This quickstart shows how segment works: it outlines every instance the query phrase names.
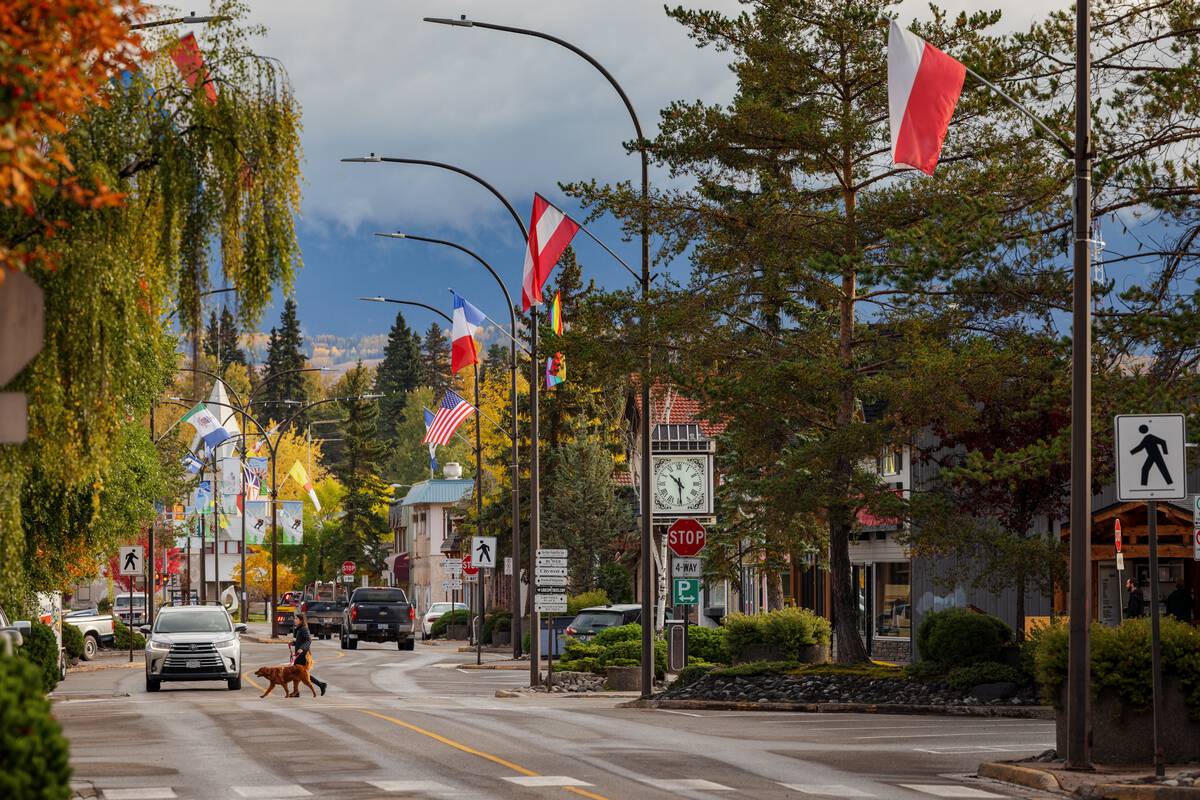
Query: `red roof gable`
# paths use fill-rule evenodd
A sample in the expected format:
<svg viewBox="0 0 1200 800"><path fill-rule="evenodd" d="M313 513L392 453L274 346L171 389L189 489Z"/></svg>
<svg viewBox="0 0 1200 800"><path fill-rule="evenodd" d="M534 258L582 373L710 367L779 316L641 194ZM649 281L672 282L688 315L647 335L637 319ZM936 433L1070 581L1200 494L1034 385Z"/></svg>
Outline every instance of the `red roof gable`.
<svg viewBox="0 0 1200 800"><path fill-rule="evenodd" d="M711 422L702 416L702 409L699 402L683 395L676 388L657 382L651 389L651 423L655 425L666 424L695 424L699 426L702 433L709 437L715 437L725 430L726 422ZM641 409L641 391L634 390L635 407L640 417Z"/></svg>

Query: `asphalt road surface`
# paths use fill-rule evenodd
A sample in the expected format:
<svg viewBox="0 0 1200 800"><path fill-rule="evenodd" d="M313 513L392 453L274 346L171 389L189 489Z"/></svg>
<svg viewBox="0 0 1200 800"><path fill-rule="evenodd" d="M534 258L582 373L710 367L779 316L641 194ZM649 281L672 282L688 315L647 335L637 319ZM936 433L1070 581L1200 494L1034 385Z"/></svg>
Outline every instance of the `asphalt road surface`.
<svg viewBox="0 0 1200 800"><path fill-rule="evenodd" d="M158 694L146 694L140 653L132 669L113 658L110 669L70 674L55 695L55 712L70 740L75 783L82 794L113 800L152 800L171 798L434 798L880 798L891 800L946 798L1043 798L1049 795L971 778L980 761L1035 754L1053 745L1052 722L920 716L635 710L615 707L626 697L561 695L497 699L494 691L525 684L527 671L459 670L475 656L419 644L413 653L363 642L357 651L341 651L335 641L317 641L314 673L331 684L327 696L284 698L279 690L262 700L251 676L258 665L286 662L286 647L246 642L243 649L244 687L230 692L223 683L167 683Z"/></svg>

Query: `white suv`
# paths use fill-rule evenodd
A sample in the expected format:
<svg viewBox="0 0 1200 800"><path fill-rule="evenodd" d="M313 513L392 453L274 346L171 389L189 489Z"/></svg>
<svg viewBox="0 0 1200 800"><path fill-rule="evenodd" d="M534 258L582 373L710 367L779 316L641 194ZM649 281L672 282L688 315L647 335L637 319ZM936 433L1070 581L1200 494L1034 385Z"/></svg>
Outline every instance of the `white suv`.
<svg viewBox="0 0 1200 800"><path fill-rule="evenodd" d="M152 627L142 625L141 630L147 637L145 652L146 688L148 692L158 691L162 681L226 680L229 690L239 690L241 686L241 646L239 634L246 630L245 624L234 624L223 605L164 607L159 612Z"/></svg>

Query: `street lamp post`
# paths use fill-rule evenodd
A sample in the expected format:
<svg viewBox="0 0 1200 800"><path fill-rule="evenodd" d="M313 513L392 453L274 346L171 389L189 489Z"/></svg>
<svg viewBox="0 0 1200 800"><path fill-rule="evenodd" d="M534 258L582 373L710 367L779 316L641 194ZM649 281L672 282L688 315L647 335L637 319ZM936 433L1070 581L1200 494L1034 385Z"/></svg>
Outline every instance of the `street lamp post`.
<svg viewBox="0 0 1200 800"><path fill-rule="evenodd" d="M531 423L530 539L528 576L533 576L533 559L536 551L540 529L538 419L539 366L537 362L537 320L535 306L531 320L531 364L530 387ZM438 161L381 156L372 153L366 157L342 158L343 163L391 163L429 166L453 172L468 178L487 190L504 206L518 227L522 242L528 242L528 231L524 222L509 200L490 183L478 175L458 166ZM514 536L513 547L514 573L511 591L513 609L512 634L513 658L520 658L522 654L522 609L520 593L521 553L520 536ZM538 636L531 636L531 686L538 682ZM519 499L514 499L513 511L516 529L519 530ZM516 414L514 414L513 440L517 440ZM517 482L514 478L514 492L517 492ZM515 339L515 329L511 333ZM516 459L514 448L514 464Z"/></svg>
<svg viewBox="0 0 1200 800"><path fill-rule="evenodd" d="M649 259L649 196L648 157L643 132L635 110L626 93L610 72L598 61L580 48L560 38L539 31L468 20L464 15L458 20L426 17L424 21L461 27L475 27L540 38L566 48L589 63L604 76L621 98L634 126L641 158L641 245L642 265L641 284L643 305L640 324L645 345L644 373L641 379L641 512L642 652L642 698L650 697L653 686L653 651L651 567L652 530L650 508L651 491L650 482L651 413L650 400L651 358L648 324L650 280ZM536 337L536 306L532 328ZM536 345L533 349L536 363Z"/></svg>
<svg viewBox="0 0 1200 800"><path fill-rule="evenodd" d="M379 234L391 238L406 239L451 247L475 259L494 279L502 292L510 318L510 388L511 420L511 446L510 451L513 560L515 571L519 573L520 515L519 511L518 404L517 379L518 369L515 311L511 296L504 283L494 268L484 259L475 252L459 244L447 240L400 233ZM521 613L520 604L519 574L514 582L515 587L513 609L515 617ZM476 392L478 392L478 383L476 379ZM521 648L519 642L515 648Z"/></svg>

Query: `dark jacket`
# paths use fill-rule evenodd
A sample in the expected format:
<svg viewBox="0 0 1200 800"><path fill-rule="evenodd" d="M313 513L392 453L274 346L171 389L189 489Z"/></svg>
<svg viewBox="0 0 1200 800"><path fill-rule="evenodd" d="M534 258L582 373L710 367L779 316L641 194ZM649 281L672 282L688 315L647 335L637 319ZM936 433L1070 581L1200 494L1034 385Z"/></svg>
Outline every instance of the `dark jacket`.
<svg viewBox="0 0 1200 800"><path fill-rule="evenodd" d="M308 654L312 647L312 638L306 623L296 626L293 632L294 663L299 663L308 659Z"/></svg>
<svg viewBox="0 0 1200 800"><path fill-rule="evenodd" d="M1129 594L1126 610L1126 617L1131 618L1135 618L1144 616L1146 612L1146 602L1141 588L1135 588Z"/></svg>
<svg viewBox="0 0 1200 800"><path fill-rule="evenodd" d="M1182 587L1178 587L1166 598L1166 613L1183 622L1190 622L1192 618L1192 600L1190 594Z"/></svg>

